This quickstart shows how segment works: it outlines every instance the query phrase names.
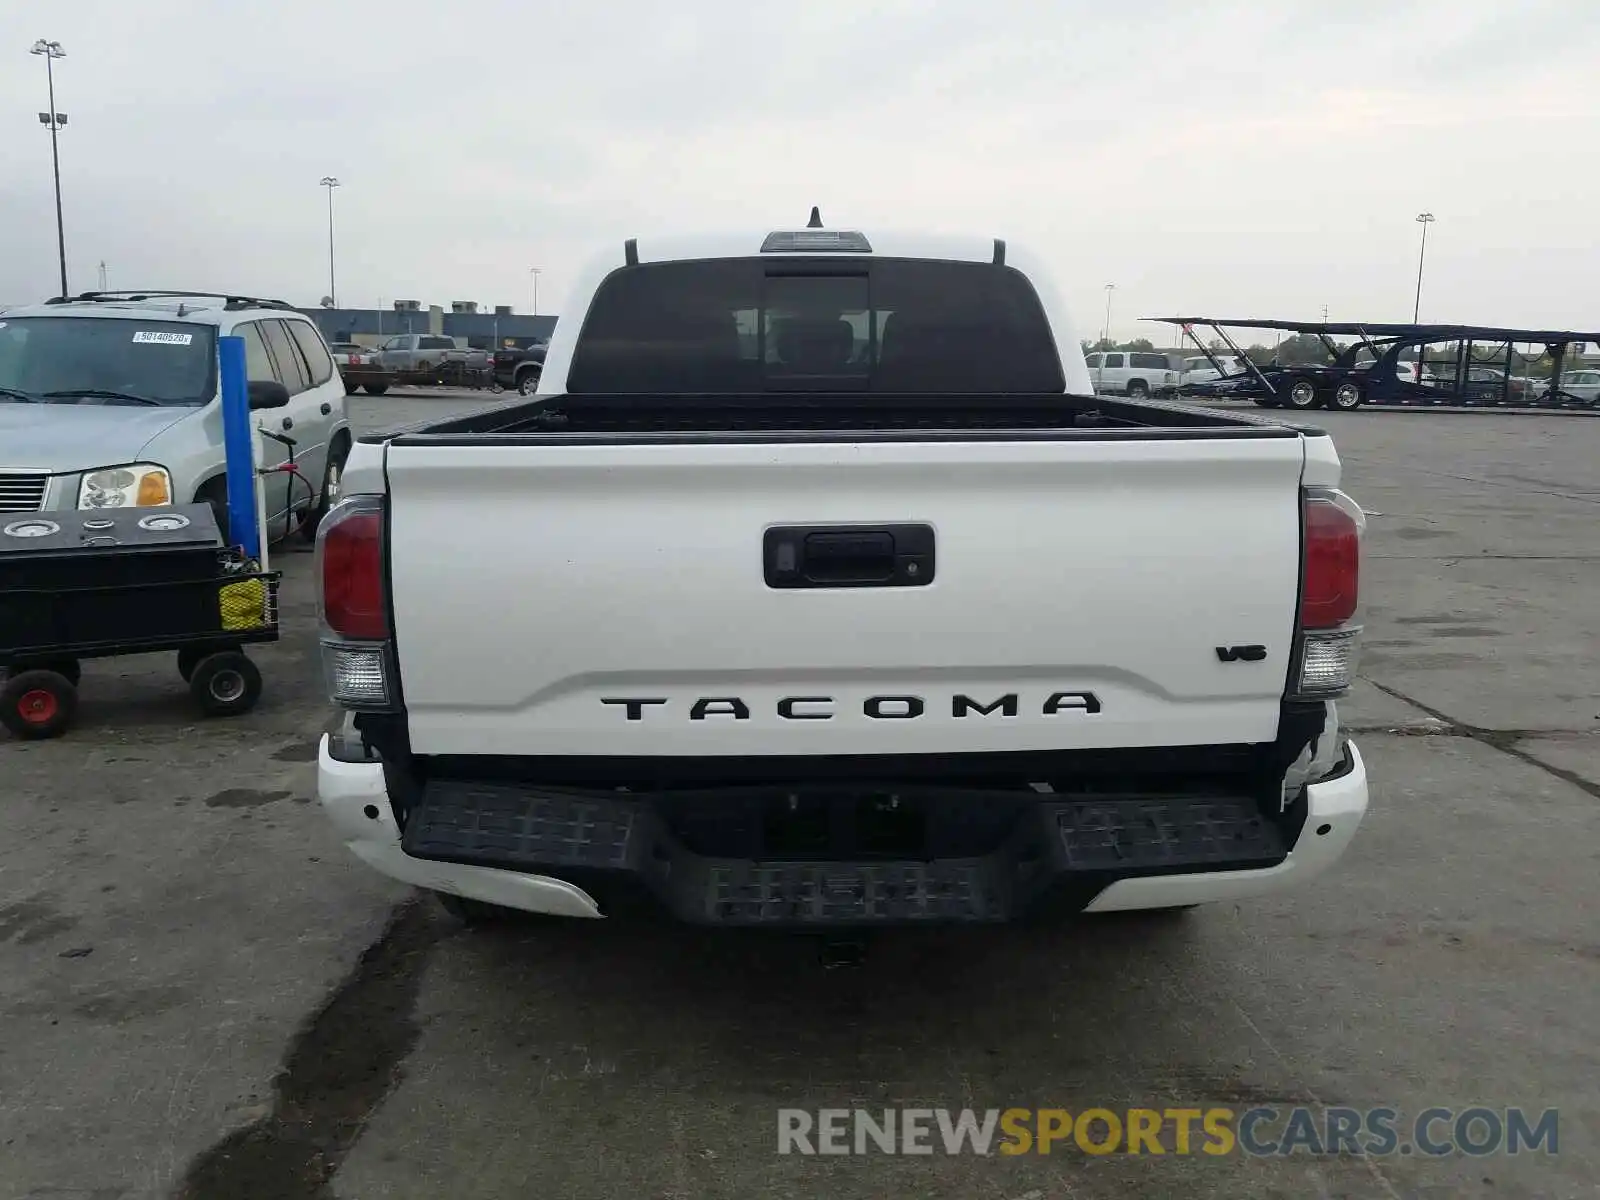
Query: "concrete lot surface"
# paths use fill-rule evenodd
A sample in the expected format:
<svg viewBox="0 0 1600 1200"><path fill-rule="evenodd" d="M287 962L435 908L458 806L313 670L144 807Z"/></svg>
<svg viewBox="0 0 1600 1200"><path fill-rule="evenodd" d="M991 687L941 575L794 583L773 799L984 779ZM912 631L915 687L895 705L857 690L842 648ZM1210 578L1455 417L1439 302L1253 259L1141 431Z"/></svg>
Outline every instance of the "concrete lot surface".
<svg viewBox="0 0 1600 1200"><path fill-rule="evenodd" d="M1600 1174L1600 947L1594 905L1600 834L1600 421L1555 415L1355 412L1308 417L1332 429L1370 523L1365 680L1344 709L1369 763L1374 807L1344 863L1306 892L1167 919L1101 917L1056 930L897 935L875 941L859 967L824 971L809 941L709 935L668 925L524 924L471 932L350 860L312 803L314 739L326 720L315 661L308 553L285 554L284 641L251 650L268 679L262 706L234 722L198 721L167 657L88 663L78 727L56 742L0 745L0 1197L19 1200L511 1198L711 1198L1482 1197L1593 1197ZM1406 1122L1429 1107L1560 1109L1558 1153L1381 1157L1088 1155L1068 1142L1047 1156L780 1156L778 1108L1254 1108L1393 1106ZM353 397L361 425L384 428L492 400Z"/></svg>

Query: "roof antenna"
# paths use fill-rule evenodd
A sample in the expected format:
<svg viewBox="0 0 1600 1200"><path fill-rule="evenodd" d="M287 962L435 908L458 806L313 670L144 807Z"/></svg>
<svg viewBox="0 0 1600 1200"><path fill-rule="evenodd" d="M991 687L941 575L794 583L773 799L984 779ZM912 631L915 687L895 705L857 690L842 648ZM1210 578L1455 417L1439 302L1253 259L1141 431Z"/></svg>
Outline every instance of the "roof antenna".
<svg viewBox="0 0 1600 1200"><path fill-rule="evenodd" d="M814 228L819 229L823 227L818 206L813 206L807 226L807 228Z"/></svg>

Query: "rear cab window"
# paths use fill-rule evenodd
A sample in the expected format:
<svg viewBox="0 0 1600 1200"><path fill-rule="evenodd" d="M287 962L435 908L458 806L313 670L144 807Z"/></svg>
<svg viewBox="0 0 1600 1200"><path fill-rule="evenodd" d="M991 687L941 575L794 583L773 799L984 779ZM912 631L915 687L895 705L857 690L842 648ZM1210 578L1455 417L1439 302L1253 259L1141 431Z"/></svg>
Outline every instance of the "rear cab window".
<svg viewBox="0 0 1600 1200"><path fill-rule="evenodd" d="M637 265L615 271L598 288L576 342L567 384L568 393L746 393L826 390L872 393L1064 393L1065 377L1048 321L1031 283L1016 269L991 264L912 259L784 255L758 259L701 260Z"/></svg>

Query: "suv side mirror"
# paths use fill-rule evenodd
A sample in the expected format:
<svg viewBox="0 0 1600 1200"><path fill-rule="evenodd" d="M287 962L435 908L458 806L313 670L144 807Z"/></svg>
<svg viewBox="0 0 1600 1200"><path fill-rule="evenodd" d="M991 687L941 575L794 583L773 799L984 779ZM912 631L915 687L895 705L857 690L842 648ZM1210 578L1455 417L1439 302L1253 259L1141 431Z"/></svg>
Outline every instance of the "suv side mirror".
<svg viewBox="0 0 1600 1200"><path fill-rule="evenodd" d="M248 405L251 410L279 408L286 406L290 400L290 395L285 385L276 381L249 381L248 386Z"/></svg>

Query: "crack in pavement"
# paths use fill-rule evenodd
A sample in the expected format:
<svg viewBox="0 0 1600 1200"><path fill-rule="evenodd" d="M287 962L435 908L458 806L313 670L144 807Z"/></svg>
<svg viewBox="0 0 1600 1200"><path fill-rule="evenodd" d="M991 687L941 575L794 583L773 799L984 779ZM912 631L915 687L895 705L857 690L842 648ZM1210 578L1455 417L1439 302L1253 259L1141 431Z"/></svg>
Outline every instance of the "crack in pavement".
<svg viewBox="0 0 1600 1200"><path fill-rule="evenodd" d="M1537 758L1518 744L1526 738L1550 736L1542 730L1496 730L1474 725L1457 719L1369 676L1361 677L1380 691L1417 709L1445 725L1446 729L1420 732L1435 735L1464 737L1481 743L1574 786L1592 797L1600 799L1600 785L1571 770L1554 766Z"/></svg>
<svg viewBox="0 0 1600 1200"><path fill-rule="evenodd" d="M1452 566L1465 562L1518 563L1600 563L1600 554L1371 554L1366 556L1371 562L1408 563L1448 563Z"/></svg>
<svg viewBox="0 0 1600 1200"><path fill-rule="evenodd" d="M1586 492L1573 493L1529 487L1522 483L1435 470L1412 466L1413 473L1517 491L1531 495L1540 495L1592 505L1600 503L1600 496Z"/></svg>
<svg viewBox="0 0 1600 1200"><path fill-rule="evenodd" d="M381 935L362 953L355 966L293 1038L273 1086L275 1100L269 1114L223 1138L194 1159L174 1193L175 1200L332 1200L331 1181L368 1121L398 1082L402 1065L413 1050L421 1032L414 1016L423 973L445 930L421 897L412 897L395 907Z"/></svg>

